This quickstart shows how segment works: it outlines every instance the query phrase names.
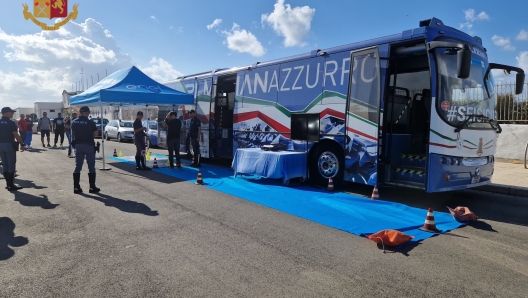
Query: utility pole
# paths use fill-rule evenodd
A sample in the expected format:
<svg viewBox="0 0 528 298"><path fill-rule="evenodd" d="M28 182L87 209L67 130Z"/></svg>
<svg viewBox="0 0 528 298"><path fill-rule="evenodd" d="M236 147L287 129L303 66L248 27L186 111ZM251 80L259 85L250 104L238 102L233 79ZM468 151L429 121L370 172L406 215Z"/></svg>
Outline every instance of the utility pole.
<svg viewBox="0 0 528 298"><path fill-rule="evenodd" d="M81 68L81 73L80 73L82 76L82 80L81 78L82 84L83 91L82 89L83 92L84 90L84 81L83 72L83 68Z"/></svg>

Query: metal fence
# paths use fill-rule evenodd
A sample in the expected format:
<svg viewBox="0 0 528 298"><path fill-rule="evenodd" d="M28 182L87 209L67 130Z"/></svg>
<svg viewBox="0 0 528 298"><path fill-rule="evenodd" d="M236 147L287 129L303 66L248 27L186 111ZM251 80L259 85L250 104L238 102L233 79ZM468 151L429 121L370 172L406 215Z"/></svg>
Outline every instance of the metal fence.
<svg viewBox="0 0 528 298"><path fill-rule="evenodd" d="M515 82L509 83L500 83L496 84L497 102L495 109L497 113L498 121L502 123L519 124L528 124L528 82L525 83L523 93L516 95L515 92Z"/></svg>

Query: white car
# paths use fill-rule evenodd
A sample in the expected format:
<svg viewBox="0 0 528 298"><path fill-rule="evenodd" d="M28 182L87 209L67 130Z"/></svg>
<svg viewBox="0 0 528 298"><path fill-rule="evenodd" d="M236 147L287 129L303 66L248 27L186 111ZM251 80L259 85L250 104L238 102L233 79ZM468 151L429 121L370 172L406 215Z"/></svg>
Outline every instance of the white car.
<svg viewBox="0 0 528 298"><path fill-rule="evenodd" d="M104 136L106 140L115 139L119 142L126 140L133 141L134 136L133 129L133 121L129 121L113 120L108 123L105 128Z"/></svg>

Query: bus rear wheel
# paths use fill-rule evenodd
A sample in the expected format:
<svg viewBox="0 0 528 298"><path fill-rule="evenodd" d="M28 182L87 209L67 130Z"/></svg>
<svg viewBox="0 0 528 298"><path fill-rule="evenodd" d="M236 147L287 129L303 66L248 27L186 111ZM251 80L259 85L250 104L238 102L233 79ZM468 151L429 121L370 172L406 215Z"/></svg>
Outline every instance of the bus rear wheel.
<svg viewBox="0 0 528 298"><path fill-rule="evenodd" d="M344 158L343 154L336 145L322 143L319 148L315 148L315 152L312 154L312 158L310 160L310 175L315 181L315 182L324 187L328 187L329 178L332 178L334 185L339 185L342 183L344 174Z"/></svg>

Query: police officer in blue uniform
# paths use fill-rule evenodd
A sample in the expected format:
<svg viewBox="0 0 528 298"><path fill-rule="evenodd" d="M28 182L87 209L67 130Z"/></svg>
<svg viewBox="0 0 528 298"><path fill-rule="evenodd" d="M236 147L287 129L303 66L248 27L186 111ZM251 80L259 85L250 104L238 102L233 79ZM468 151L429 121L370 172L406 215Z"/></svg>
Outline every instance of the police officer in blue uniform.
<svg viewBox="0 0 528 298"><path fill-rule="evenodd" d="M198 119L196 115L197 115L195 110L191 110L189 113L192 118L191 117L189 132L190 141L192 148L193 146L193 151L194 155L192 164L189 166L194 167L201 167L200 158L200 145L199 143L201 135L201 123L199 119Z"/></svg>
<svg viewBox="0 0 528 298"><path fill-rule="evenodd" d="M95 162L95 144L94 137L98 135L96 124L92 120L88 118L90 111L87 106L81 107L79 112L80 116L71 122L71 132L72 144L75 150L75 156L76 166L73 174L74 184L74 193L78 194L83 192L80 186L80 174L85 158L88 165L89 173L88 173L90 189L89 190L90 193L97 193L101 190L95 186L96 179Z"/></svg>
<svg viewBox="0 0 528 298"><path fill-rule="evenodd" d="M17 131L18 128L15 122L11 120L15 111L8 107L5 107L1 109L2 117L0 120L0 158L2 162L3 174L6 181L6 189L10 191L15 191L23 188L14 184L16 157L16 152L20 143L20 150L21 152L25 150L24 143Z"/></svg>

